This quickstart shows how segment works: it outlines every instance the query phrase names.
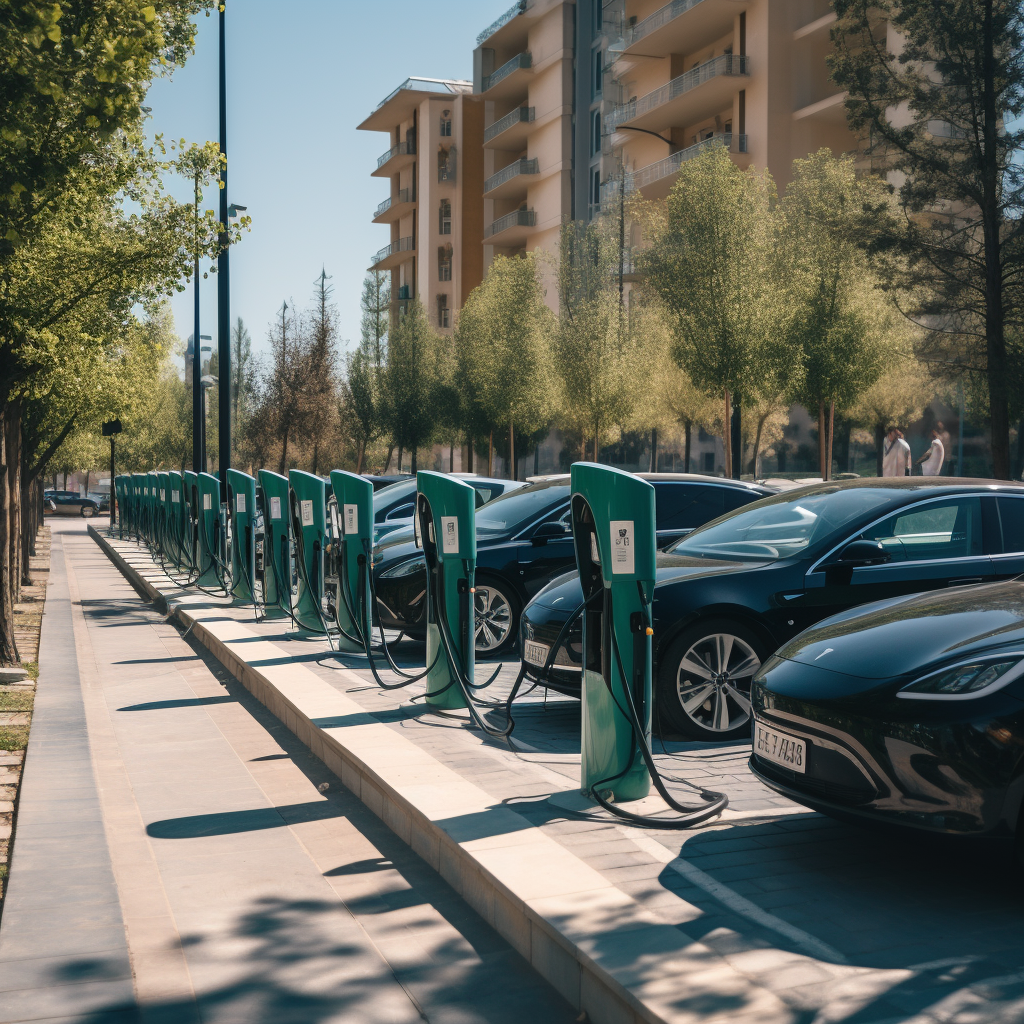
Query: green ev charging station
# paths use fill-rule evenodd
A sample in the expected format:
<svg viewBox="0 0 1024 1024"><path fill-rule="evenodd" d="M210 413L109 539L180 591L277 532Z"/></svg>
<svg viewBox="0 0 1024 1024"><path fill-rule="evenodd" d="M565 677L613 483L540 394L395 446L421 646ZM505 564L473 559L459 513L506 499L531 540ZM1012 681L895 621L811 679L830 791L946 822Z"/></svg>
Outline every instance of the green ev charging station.
<svg viewBox="0 0 1024 1024"><path fill-rule="evenodd" d="M324 547L326 535L326 483L322 477L292 468L289 472L289 507L292 518L292 527L296 542L296 555L298 562L297 594L293 611L295 622L308 631L326 632L322 601L324 590Z"/></svg>
<svg viewBox="0 0 1024 1024"><path fill-rule="evenodd" d="M425 556L427 572L427 619L426 664L432 667L427 676L427 702L437 708L463 708L467 705L445 653L443 641L447 638L464 679L473 682L475 664L474 585L476 564L475 491L469 484L447 475L429 471L418 471L417 479L416 525Z"/></svg>
<svg viewBox="0 0 1024 1024"><path fill-rule="evenodd" d="M124 494L124 478L122 474L115 478L114 485L114 490L117 514L118 536L123 539L124 533L126 504Z"/></svg>
<svg viewBox="0 0 1024 1024"><path fill-rule="evenodd" d="M128 476L129 500L129 532L135 534L136 539L140 538L141 520L141 495L140 474L134 473Z"/></svg>
<svg viewBox="0 0 1024 1024"><path fill-rule="evenodd" d="M145 496L146 478L144 474L137 473L132 475L134 496L133 503L133 524L137 539L141 540L144 536L145 524Z"/></svg>
<svg viewBox="0 0 1024 1024"><path fill-rule="evenodd" d="M157 510L158 534L157 538L159 549L164 557L169 557L171 552L170 529L170 502L169 479L166 471L157 471Z"/></svg>
<svg viewBox="0 0 1024 1024"><path fill-rule="evenodd" d="M158 541L159 497L159 482L157 472L149 471L146 475L147 509L148 526L147 531L148 540L151 547L155 546Z"/></svg>
<svg viewBox="0 0 1024 1024"><path fill-rule="evenodd" d="M624 711L633 705L649 749L651 732L651 702L652 606L656 569L655 492L651 484L631 474L597 464L576 463L571 466L571 506L576 558L584 595L594 595L583 614L582 748L581 789L586 796L613 794L615 801L639 800L650 792L651 781L632 722Z"/></svg>
<svg viewBox="0 0 1024 1024"><path fill-rule="evenodd" d="M259 473L264 523L264 598L265 614L269 617L291 613L291 568L289 514L289 480L283 476L261 468Z"/></svg>
<svg viewBox="0 0 1024 1024"><path fill-rule="evenodd" d="M168 500L169 516L168 523L170 539L170 555L173 562L180 568L184 567L185 562L184 547L186 521L182 477L179 471L168 471Z"/></svg>
<svg viewBox="0 0 1024 1024"><path fill-rule="evenodd" d="M373 540L373 487L370 481L360 476L340 470L333 470L330 475L331 486L337 502L339 524L334 533L340 548L338 555L338 592L335 603L338 621L343 632L338 638L338 645L341 650L362 652L364 648L348 637L362 638L368 643L372 630L373 608L370 589L371 555Z"/></svg>
<svg viewBox="0 0 1024 1024"><path fill-rule="evenodd" d="M198 516L196 510L199 502L198 493L198 477L195 472L187 470L182 473L184 488L183 493L185 520L184 543L184 552L186 560L190 569L194 571L197 567L198 538L197 533Z"/></svg>
<svg viewBox="0 0 1024 1024"><path fill-rule="evenodd" d="M230 468L227 472L228 498L232 529L231 556L232 582L232 596L244 601L252 601L254 597L255 575L255 531L253 519L256 512L256 481L252 476Z"/></svg>
<svg viewBox="0 0 1024 1024"><path fill-rule="evenodd" d="M197 480L198 488L198 508L194 511L198 524L197 570L200 574L197 583L200 587L220 586L221 581L217 572L217 529L220 501L220 485L217 477L207 473L200 473Z"/></svg>

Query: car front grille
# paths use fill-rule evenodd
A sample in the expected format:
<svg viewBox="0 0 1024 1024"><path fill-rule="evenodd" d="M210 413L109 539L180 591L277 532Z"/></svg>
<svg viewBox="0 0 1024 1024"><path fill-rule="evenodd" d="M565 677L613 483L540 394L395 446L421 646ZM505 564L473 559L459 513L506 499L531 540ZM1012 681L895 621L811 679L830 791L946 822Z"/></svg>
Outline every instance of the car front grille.
<svg viewBox="0 0 1024 1024"><path fill-rule="evenodd" d="M805 773L798 773L753 755L757 772L766 778L775 781L789 789L843 805L856 806L871 802L881 795L880 791L864 774L848 756L838 751L823 747L808 740L807 768Z"/></svg>

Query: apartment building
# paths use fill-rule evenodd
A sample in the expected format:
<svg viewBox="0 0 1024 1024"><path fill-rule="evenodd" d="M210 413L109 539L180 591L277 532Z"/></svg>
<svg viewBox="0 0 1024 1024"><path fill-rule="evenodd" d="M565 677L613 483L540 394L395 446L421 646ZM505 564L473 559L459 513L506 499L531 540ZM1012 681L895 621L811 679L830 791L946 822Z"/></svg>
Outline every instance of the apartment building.
<svg viewBox="0 0 1024 1024"><path fill-rule="evenodd" d="M398 316L413 298L418 296L435 326L446 332L452 328L456 311L482 279L484 266L481 239L483 232L483 104L473 94L472 82L410 77L384 99L358 128L387 134L388 145L371 174L387 181L387 194L373 214L373 222L390 227L390 242L373 255L368 269L390 273L393 314Z"/></svg>
<svg viewBox="0 0 1024 1024"><path fill-rule="evenodd" d="M858 141L847 128L843 94L829 79L826 59L831 49L830 28L836 17L828 0L674 0L666 5L657 0L624 0L621 38L611 45L608 72L619 100L605 116L606 144L627 172L627 181L649 199L666 196L681 164L709 145L725 145L739 166L769 167L781 190L789 181L793 160L827 145L836 155L857 149ZM617 183L606 183L603 199L610 201Z"/></svg>

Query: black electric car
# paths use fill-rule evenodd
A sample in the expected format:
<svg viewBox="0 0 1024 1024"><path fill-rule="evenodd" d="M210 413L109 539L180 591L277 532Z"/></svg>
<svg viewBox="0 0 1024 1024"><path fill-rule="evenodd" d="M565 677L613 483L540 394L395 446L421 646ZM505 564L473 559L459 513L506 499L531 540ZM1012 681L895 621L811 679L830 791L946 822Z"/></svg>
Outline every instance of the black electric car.
<svg viewBox="0 0 1024 1024"><path fill-rule="evenodd" d="M569 512L569 477L565 475L548 478L498 497L477 510L476 649L479 654L500 653L515 643L521 609L545 584L575 564ZM667 545L728 509L742 506L772 491L754 484L686 474L639 474L655 486L658 544ZM384 537L374 552L374 572L379 615L384 626L417 638L425 636L426 580L423 553L416 548L411 528Z"/></svg>
<svg viewBox="0 0 1024 1024"><path fill-rule="evenodd" d="M769 659L753 681L751 702L754 712L752 770L764 783L794 800L838 817L910 826L940 832L974 835L1020 835L1024 764L1024 583L1015 580L983 586L967 586L883 602L832 617L794 638ZM997 498L997 518L1005 524L998 505L1022 500Z"/></svg>
<svg viewBox="0 0 1024 1024"><path fill-rule="evenodd" d="M404 528L412 529L417 482L415 477L408 477L375 491L373 495L374 525L375 540L379 540L391 533ZM522 483L495 478L473 476L465 478L465 482L473 486L477 493L477 508L507 491L521 487Z"/></svg>
<svg viewBox="0 0 1024 1024"><path fill-rule="evenodd" d="M970 583L994 582L1024 572L1024 486L991 481L923 478L875 479L813 485L760 500L701 527L659 555L654 603L656 709L663 726L698 739L728 739L750 734L750 682L768 655L806 628L851 607L883 599ZM524 656L534 677L580 601L579 583L569 575L545 588L524 610L521 628ZM566 694L580 696L580 626L575 623L555 653L545 684Z"/></svg>

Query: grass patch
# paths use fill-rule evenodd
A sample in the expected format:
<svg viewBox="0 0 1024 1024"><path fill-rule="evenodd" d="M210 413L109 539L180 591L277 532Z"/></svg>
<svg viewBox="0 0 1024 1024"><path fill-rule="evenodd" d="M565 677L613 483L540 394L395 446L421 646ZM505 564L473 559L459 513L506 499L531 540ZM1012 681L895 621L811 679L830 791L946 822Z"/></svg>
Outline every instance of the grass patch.
<svg viewBox="0 0 1024 1024"><path fill-rule="evenodd" d="M34 692L0 691L0 712L24 712L31 711L33 707Z"/></svg>
<svg viewBox="0 0 1024 1024"><path fill-rule="evenodd" d="M29 726L0 726L0 750L12 752L26 749L29 735Z"/></svg>
<svg viewBox="0 0 1024 1024"><path fill-rule="evenodd" d="M27 671L30 678L34 681L38 681L39 671L38 661L34 661L32 662L22 662L21 667Z"/></svg>

